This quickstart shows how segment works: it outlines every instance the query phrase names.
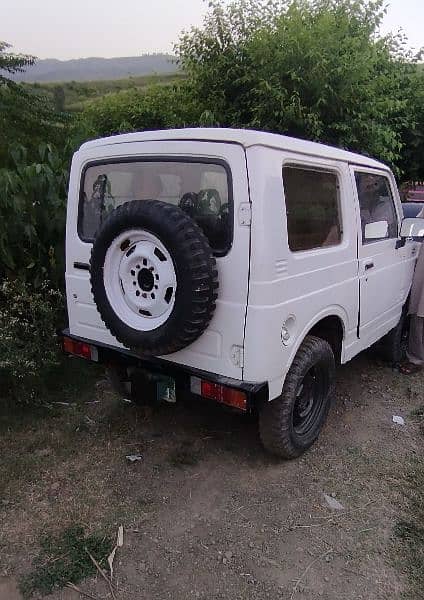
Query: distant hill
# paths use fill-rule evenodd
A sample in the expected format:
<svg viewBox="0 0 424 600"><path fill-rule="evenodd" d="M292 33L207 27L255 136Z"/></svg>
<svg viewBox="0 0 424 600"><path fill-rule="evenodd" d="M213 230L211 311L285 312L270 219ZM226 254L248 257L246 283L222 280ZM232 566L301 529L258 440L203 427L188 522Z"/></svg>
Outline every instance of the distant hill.
<svg viewBox="0 0 424 600"><path fill-rule="evenodd" d="M101 58L87 58L62 61L55 59L42 59L37 61L35 65L28 67L26 71L13 76L13 80L31 83L77 81L92 81L121 79L133 76L141 76L153 74L173 73L177 71L177 66L173 61L174 57L166 54L152 54L135 57Z"/></svg>

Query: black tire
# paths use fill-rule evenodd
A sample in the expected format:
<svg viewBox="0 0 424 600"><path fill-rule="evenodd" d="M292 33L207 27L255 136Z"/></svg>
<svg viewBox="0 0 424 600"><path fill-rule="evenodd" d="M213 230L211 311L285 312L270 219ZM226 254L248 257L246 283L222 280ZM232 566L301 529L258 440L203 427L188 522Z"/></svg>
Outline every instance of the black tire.
<svg viewBox="0 0 424 600"><path fill-rule="evenodd" d="M92 250L90 264L91 283L94 300L104 323L119 342L143 355L163 355L175 352L189 345L199 337L207 327L214 313L218 286L216 262L207 239L197 224L186 214L180 208L158 200L135 200L121 205L108 216L95 238ZM128 230L136 228L144 230L156 236L167 249L172 258L177 280L174 308L165 323L155 329L147 331L141 331L129 326L118 317L112 308L106 295L103 272L106 253L110 245L117 236Z"/></svg>
<svg viewBox="0 0 424 600"><path fill-rule="evenodd" d="M259 425L261 441L266 449L277 456L288 459L298 457L312 445L318 436L330 408L334 385L335 369L335 361L332 349L328 342L313 336L307 336L298 351L286 377L281 396L262 406L259 415ZM310 389L310 394L303 393L307 384ZM308 399L308 406L303 405Z"/></svg>
<svg viewBox="0 0 424 600"><path fill-rule="evenodd" d="M379 345L381 357L389 363L393 365L399 364L406 359L406 355L408 343L409 331L409 317L405 306L398 324L387 334L382 339Z"/></svg>

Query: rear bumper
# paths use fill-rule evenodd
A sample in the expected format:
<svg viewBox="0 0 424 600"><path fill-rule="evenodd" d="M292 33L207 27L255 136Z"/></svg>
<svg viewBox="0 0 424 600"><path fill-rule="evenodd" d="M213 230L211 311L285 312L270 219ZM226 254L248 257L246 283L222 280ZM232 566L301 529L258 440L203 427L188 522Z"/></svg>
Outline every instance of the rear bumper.
<svg viewBox="0 0 424 600"><path fill-rule="evenodd" d="M156 357L142 358L133 352L105 344L70 334L68 327L58 332L58 336L63 340L65 338L88 345L92 348L91 361L110 367L135 367L154 374L169 376L175 380L179 391L188 394L192 394L191 381L192 377L244 392L247 398L247 410L251 411L259 404L268 400L269 396L267 382L259 383L246 382L186 366Z"/></svg>

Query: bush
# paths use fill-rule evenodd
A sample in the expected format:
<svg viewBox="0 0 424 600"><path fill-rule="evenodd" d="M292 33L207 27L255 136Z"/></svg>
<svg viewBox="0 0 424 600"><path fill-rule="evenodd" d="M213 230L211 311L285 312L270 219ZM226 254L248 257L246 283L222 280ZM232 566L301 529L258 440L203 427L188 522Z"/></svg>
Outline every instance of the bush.
<svg viewBox="0 0 424 600"><path fill-rule="evenodd" d="M86 133L92 136L104 136L135 131L152 130L188 126L199 121L198 115L194 110L193 98L188 94L185 82L173 85L153 85L141 90L132 89L110 94L86 104L81 119Z"/></svg>
<svg viewBox="0 0 424 600"><path fill-rule="evenodd" d="M20 278L33 283L37 286L47 279L53 282L56 287L63 287L66 192L68 174L66 157L62 155L50 144L41 144L38 151L38 161L32 163L28 158L25 148L19 145L9 149L14 163L14 169L0 168L0 278Z"/></svg>
<svg viewBox="0 0 424 600"><path fill-rule="evenodd" d="M36 402L46 387L45 379L49 372L60 363L60 356L56 340L56 328L63 317L63 295L45 282L36 290L32 285L19 280L5 280L0 285L0 393L6 397L21 403Z"/></svg>

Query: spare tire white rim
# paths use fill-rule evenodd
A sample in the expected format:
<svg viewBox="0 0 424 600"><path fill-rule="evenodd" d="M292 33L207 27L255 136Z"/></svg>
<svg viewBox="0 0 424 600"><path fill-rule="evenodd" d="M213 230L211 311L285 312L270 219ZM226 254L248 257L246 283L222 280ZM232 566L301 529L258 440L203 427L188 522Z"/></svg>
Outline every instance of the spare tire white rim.
<svg viewBox="0 0 424 600"><path fill-rule="evenodd" d="M128 326L141 331L151 331L163 325L168 319L174 307L177 282L174 264L170 254L159 238L147 231L139 229L125 231L114 239L106 253L103 273L105 290L109 302L117 317Z"/></svg>

